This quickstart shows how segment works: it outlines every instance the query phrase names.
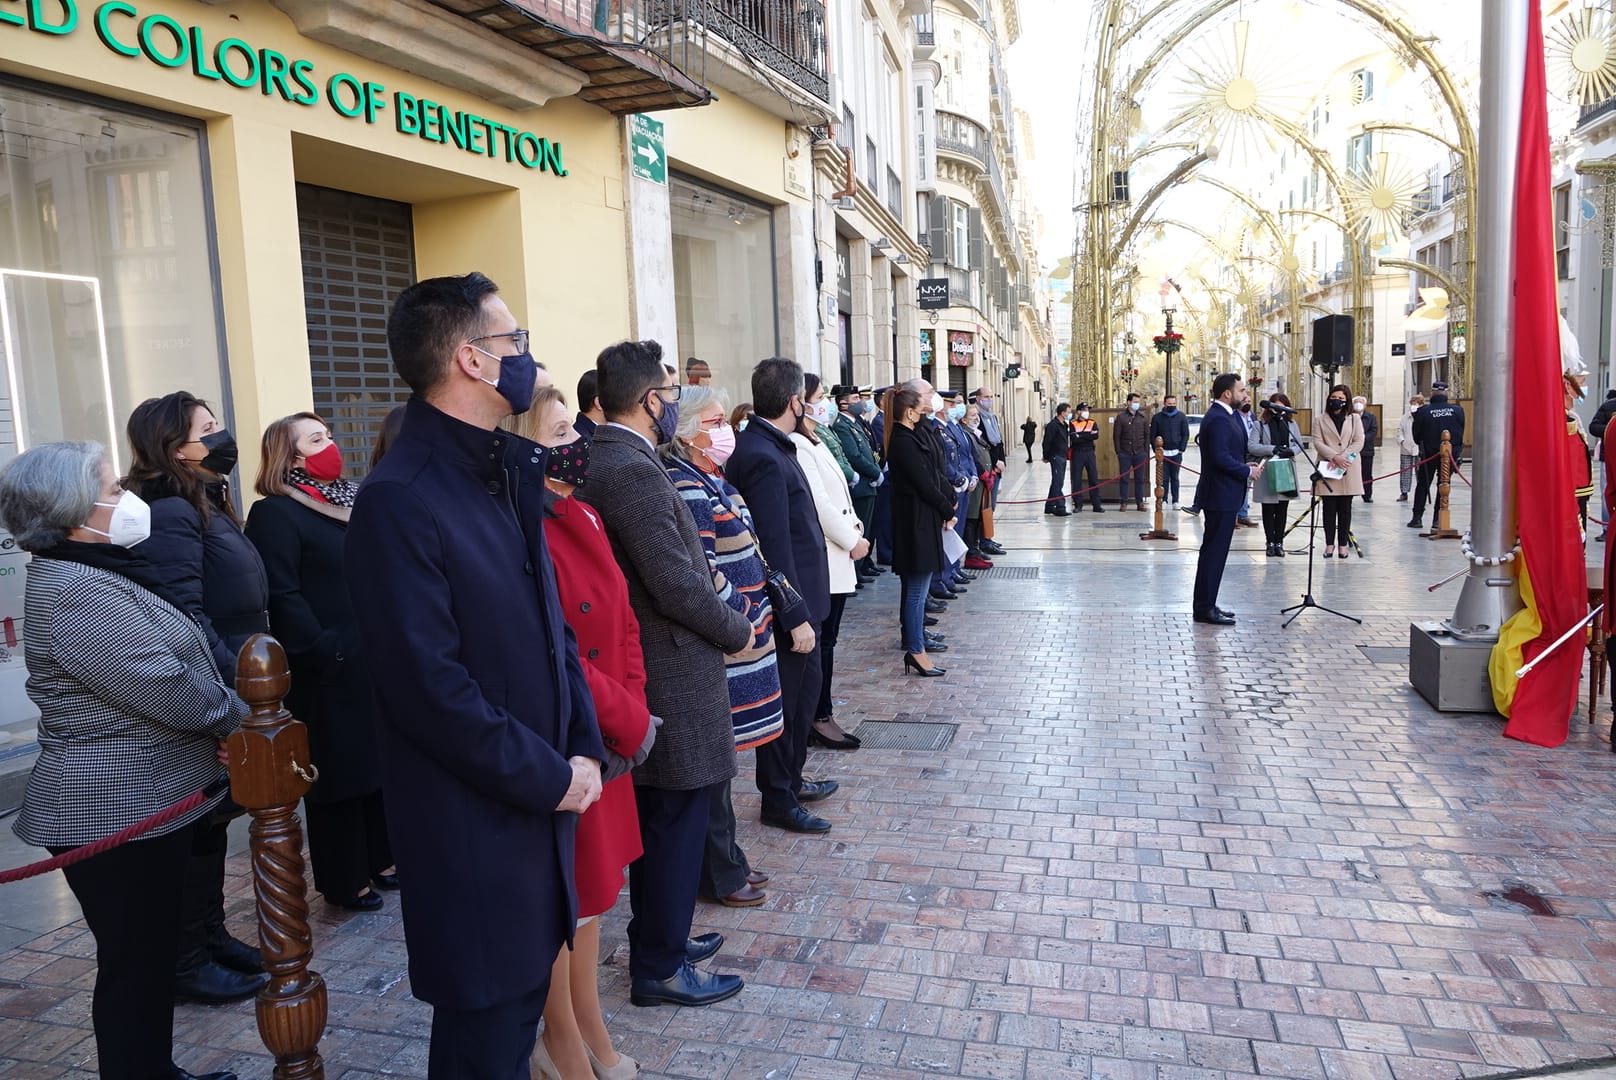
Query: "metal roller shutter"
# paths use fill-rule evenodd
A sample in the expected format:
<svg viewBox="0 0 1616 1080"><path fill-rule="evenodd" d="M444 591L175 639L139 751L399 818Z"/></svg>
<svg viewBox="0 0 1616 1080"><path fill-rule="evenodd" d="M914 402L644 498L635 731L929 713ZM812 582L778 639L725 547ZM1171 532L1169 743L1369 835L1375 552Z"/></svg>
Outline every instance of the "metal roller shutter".
<svg viewBox="0 0 1616 1080"><path fill-rule="evenodd" d="M299 183L297 196L306 317L313 391L313 410L329 423L334 439L344 449L345 473L354 477L367 471L371 448L386 414L409 398L410 390L394 373L386 341L386 319L394 297L414 281L412 210L410 205Z"/></svg>

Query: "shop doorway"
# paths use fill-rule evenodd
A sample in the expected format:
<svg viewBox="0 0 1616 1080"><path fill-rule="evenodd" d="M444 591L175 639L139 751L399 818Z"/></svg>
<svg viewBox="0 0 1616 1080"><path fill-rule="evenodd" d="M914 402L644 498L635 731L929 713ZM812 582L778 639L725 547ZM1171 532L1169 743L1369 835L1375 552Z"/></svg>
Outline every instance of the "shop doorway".
<svg viewBox="0 0 1616 1080"><path fill-rule="evenodd" d="M314 410L329 423L335 441L344 449L345 475L356 476L366 471L373 442L387 414L410 397L409 388L396 376L387 346L386 321L392 300L415 279L412 209L411 205L300 183L296 190Z"/></svg>

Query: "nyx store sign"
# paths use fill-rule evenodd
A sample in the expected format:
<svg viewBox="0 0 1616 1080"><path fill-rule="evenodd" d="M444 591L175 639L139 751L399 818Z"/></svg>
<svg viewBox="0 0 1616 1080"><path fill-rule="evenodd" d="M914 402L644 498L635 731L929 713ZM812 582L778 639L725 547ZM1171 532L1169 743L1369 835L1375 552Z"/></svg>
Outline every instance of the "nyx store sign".
<svg viewBox="0 0 1616 1080"><path fill-rule="evenodd" d="M918 286L919 306L920 310L947 309L950 305L950 281L946 278L939 279L921 279Z"/></svg>

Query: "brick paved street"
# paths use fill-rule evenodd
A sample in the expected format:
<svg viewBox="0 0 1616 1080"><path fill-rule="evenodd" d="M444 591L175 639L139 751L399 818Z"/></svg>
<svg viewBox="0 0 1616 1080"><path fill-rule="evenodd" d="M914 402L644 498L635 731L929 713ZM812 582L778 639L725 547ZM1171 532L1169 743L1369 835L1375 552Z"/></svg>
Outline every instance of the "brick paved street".
<svg viewBox="0 0 1616 1080"><path fill-rule="evenodd" d="M655 1076L867 1080L924 1075L1000 1078L1439 1078L1489 1076L1611 1056L1616 1047L1616 759L1605 740L1609 710L1554 751L1502 740L1498 717L1437 715L1408 686L1405 660L1364 650L1405 646L1410 620L1446 616L1459 588L1424 589L1462 565L1456 546L1416 539L1392 481L1355 518L1368 558L1318 564L1319 600L1364 617L1361 626L1312 611L1284 632L1274 612L1302 592L1305 558L1265 559L1259 530L1240 531L1222 595L1238 627L1193 626L1188 613L1199 523L1174 513L1178 544L1141 545L1142 513L1046 520L1036 505L1001 510L1000 539L1012 552L945 616L947 679L904 679L898 666L895 585L888 577L850 604L837 665L843 726L898 719L959 725L946 750L813 751L809 772L842 780L842 792L820 806L836 827L825 839L761 829L749 776L735 786L743 847L772 877L767 905L753 909L698 908L698 928L729 936L713 967L747 977L742 995L704 1011L627 1006L625 898L605 921L603 985L618 1041ZM0 1077L80 1077L96 1067L88 1022L93 946L58 875L0 893ZM339 917L315 899L316 965L332 988L327 1077L424 1076L428 1011L410 997L395 896L380 914ZM179 1063L267 1078L271 1070L246 1007L179 1010ZM244 856L231 859L232 923L245 934L251 915ZM1041 497L1045 472L1016 466L1006 498ZM0 864L33 857L6 834Z"/></svg>

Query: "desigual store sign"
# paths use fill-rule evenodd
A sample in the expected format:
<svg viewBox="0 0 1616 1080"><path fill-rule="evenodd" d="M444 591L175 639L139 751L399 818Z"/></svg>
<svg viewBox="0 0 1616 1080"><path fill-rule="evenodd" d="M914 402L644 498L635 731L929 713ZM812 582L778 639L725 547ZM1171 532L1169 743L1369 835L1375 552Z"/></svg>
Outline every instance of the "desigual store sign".
<svg viewBox="0 0 1616 1080"><path fill-rule="evenodd" d="M126 0L109 0L92 6L73 0L0 0L0 31L33 32L41 41L91 32L110 53L150 63L280 100L290 106L327 108L341 116L367 125L390 124L399 135L420 139L529 170L566 177L561 143L466 110L450 109L429 98L340 71L322 72L310 59L295 57L233 37L210 40L202 27L184 24L165 13L142 10Z"/></svg>

